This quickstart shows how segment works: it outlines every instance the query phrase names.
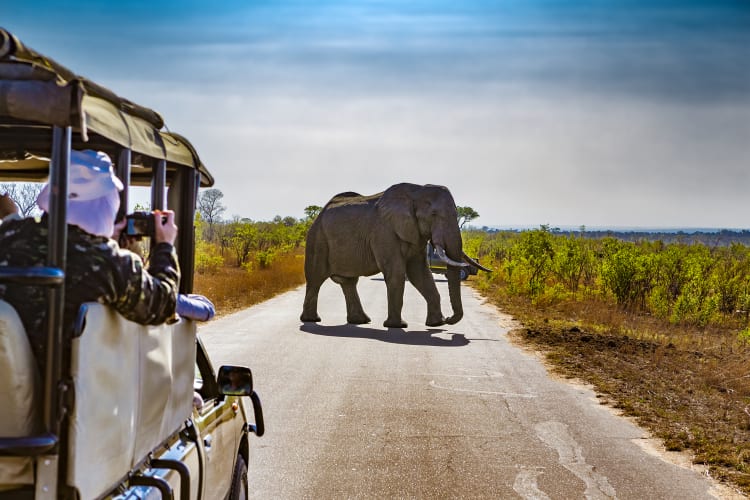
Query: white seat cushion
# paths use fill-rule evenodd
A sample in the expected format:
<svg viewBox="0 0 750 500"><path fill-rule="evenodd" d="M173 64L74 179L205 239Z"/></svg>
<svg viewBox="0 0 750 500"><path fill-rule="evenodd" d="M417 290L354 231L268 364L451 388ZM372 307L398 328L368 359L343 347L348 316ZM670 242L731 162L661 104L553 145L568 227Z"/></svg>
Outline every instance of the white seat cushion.
<svg viewBox="0 0 750 500"><path fill-rule="evenodd" d="M39 396L41 388L38 368L25 331L16 311L5 301L0 300L0 400L2 407L0 414L0 437L21 437L34 435L39 432L40 414L42 410ZM33 459L25 457L0 457L0 490L8 487L33 483Z"/></svg>

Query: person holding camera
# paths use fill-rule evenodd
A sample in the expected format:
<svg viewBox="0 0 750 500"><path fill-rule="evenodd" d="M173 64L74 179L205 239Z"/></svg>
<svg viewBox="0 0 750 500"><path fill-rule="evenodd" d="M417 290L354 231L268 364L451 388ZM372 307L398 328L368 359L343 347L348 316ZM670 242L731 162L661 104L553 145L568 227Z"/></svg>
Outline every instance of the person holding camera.
<svg viewBox="0 0 750 500"><path fill-rule="evenodd" d="M149 212L138 211L128 215L125 220L115 226L115 233L113 237L117 238L120 246L138 254L145 262L142 237L153 237L156 214ZM198 321L207 321L213 318L215 314L214 304L205 296L197 294L179 294L177 300L176 311L179 316ZM162 215L162 220L167 216Z"/></svg>
<svg viewBox="0 0 750 500"><path fill-rule="evenodd" d="M64 321L65 334L70 334L81 303L96 301L112 306L127 319L142 324L160 324L175 318L180 272L174 245L178 229L174 222L174 213L168 210L156 212L149 264L145 267L139 255L119 247L117 240L127 221L114 225L120 203L119 193L124 186L114 174L110 158L103 151L71 151L69 190L66 221L68 225ZM23 267L44 266L47 252L47 211L49 207L49 185L45 185L36 202L45 213L39 222L32 218L5 221L0 227L0 265ZM25 328L41 370L45 359L47 295L43 287L8 284L0 286L0 298L11 304L17 311Z"/></svg>

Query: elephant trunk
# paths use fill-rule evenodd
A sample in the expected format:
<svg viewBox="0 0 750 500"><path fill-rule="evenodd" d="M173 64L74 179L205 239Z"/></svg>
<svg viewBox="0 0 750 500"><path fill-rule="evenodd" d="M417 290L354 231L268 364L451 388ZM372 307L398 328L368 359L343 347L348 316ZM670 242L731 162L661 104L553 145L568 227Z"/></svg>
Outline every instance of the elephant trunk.
<svg viewBox="0 0 750 500"><path fill-rule="evenodd" d="M460 285L460 267L449 267L446 272L448 282L449 294L452 309L454 314L446 319L446 323L450 324L454 324L461 320L463 316L463 312Z"/></svg>
<svg viewBox="0 0 750 500"><path fill-rule="evenodd" d="M463 311L460 286L461 278L461 268L469 265L463 261L464 253L462 249L462 243L460 231L457 225L444 231L433 231L433 243L436 249L436 253L448 266L446 272L448 283L450 303L453 310L453 315L446 319L446 323L450 324L454 324L461 320L463 316Z"/></svg>

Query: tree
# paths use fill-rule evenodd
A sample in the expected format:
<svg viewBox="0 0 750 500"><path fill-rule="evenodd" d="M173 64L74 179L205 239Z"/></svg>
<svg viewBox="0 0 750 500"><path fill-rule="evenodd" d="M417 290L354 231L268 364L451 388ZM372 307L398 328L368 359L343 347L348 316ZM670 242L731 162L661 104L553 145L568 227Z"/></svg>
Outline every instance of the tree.
<svg viewBox="0 0 750 500"><path fill-rule="evenodd" d="M34 215L38 210L36 203L37 199L44 185L37 183L2 183L0 186L0 193L7 193L17 206L19 210L19 214L24 217L28 217Z"/></svg>
<svg viewBox="0 0 750 500"><path fill-rule="evenodd" d="M456 208L457 210L459 227L462 228L466 223L479 217L479 213L472 208L467 206L466 207L458 206Z"/></svg>
<svg viewBox="0 0 750 500"><path fill-rule="evenodd" d="M220 189L212 188L202 192L198 200L198 210L202 219L207 223L207 240L213 241L215 224L221 221L221 215L225 212L226 208L220 201L224 196Z"/></svg>
<svg viewBox="0 0 750 500"><path fill-rule="evenodd" d="M322 207L315 205L308 205L304 210L305 213L308 219L311 220L315 219L318 216L322 209Z"/></svg>
<svg viewBox="0 0 750 500"><path fill-rule="evenodd" d="M250 252L258 242L258 229L251 223L240 223L233 223L234 229L233 235L230 239L230 246L235 255L238 268L247 262Z"/></svg>

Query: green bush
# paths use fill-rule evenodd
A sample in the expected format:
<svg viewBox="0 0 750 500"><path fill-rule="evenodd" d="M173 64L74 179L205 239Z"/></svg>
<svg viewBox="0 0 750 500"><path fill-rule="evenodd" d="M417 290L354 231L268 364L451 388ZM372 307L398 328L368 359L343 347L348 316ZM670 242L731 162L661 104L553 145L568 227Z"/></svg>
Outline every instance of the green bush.
<svg viewBox="0 0 750 500"><path fill-rule="evenodd" d="M557 238L554 240L556 251L554 252L553 271L558 280L571 292L577 292L582 282L589 282L592 276L591 255L587 241L580 237L575 237L572 235L566 238Z"/></svg>
<svg viewBox="0 0 750 500"><path fill-rule="evenodd" d="M547 278L551 271L555 253L552 243L552 235L550 234L548 226L542 225L539 229L523 232L520 238L518 255L525 270L526 282L526 286L528 291L531 296L535 296L541 294L544 290Z"/></svg>
<svg viewBox="0 0 750 500"><path fill-rule="evenodd" d="M213 273L215 272L224 265L224 260L215 247L202 240L198 240L196 244L195 269L197 273Z"/></svg>
<svg viewBox="0 0 750 500"><path fill-rule="evenodd" d="M261 269L265 269L270 267L275 257L275 252L272 250L265 250L257 253L256 257Z"/></svg>

